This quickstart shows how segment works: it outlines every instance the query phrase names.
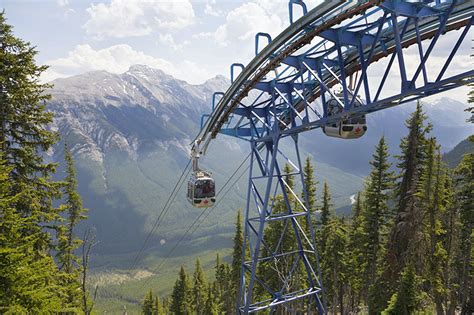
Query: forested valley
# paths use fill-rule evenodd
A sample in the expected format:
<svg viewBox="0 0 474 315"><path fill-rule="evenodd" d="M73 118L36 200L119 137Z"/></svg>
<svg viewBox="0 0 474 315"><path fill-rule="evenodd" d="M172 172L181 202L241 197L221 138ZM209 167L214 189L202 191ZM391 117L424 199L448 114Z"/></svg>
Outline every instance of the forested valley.
<svg viewBox="0 0 474 315"><path fill-rule="evenodd" d="M383 136L374 150L370 175L366 178L365 189L358 194L353 205L353 216L349 218L336 216L332 207L330 188L324 182L323 191L317 194L313 168L310 158L306 160L304 172L310 207L315 210L313 214L317 247L327 310L331 314L471 314L474 310L473 244L474 206L474 153L465 154L461 162L453 169L447 167L435 138L429 136L432 126L426 123L426 117L420 103L406 122L407 134L400 142L401 155L395 157L397 164L392 165L387 146ZM144 298L142 308L144 314L235 314L241 268L243 235L242 216L239 210L236 220L233 252L230 263L225 263L217 256L214 271L214 279L206 280L198 259L191 275L182 266L171 295L167 297L154 296L152 288ZM288 307L276 307L276 314L311 314L317 311L296 300ZM276 225L266 229L264 239L270 247L278 242L278 230L285 227ZM259 276L267 280L274 278L276 282L278 274L269 262L258 270ZM291 283L294 288L301 288L305 275L296 273ZM286 182L293 188L293 179L288 164L286 170ZM253 295L263 301L266 297L264 290L257 290ZM285 209L282 199L276 201L274 209ZM292 241L285 240L287 248L292 248ZM474 141L472 135L468 141Z"/></svg>

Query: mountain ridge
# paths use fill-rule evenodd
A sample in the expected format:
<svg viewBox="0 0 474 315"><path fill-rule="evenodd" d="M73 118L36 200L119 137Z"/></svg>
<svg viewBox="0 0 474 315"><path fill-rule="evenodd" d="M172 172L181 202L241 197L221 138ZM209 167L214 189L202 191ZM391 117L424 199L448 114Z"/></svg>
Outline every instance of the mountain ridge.
<svg viewBox="0 0 474 315"><path fill-rule="evenodd" d="M62 161L62 144L67 142L77 161L80 194L84 197L85 206L91 209L89 223L96 227L101 242L96 251L102 255L120 252L133 252L151 228L155 218L188 160L190 143L199 128L201 114L210 112L211 94L216 91L225 91L230 82L223 76L217 76L200 85L193 85L177 80L161 71L137 64L123 74L113 74L102 71L92 72L70 78L54 80L55 86L51 91L52 97L46 108L56 116L52 128L61 134L63 142L48 154L53 161ZM396 147L400 138L406 132L403 126L411 105L404 105L404 110L392 109L377 116L368 116L369 130L364 139L346 142L326 137L319 131L301 135L301 146L304 155L311 155L314 159L316 176L321 185L325 180L330 184L336 207L343 207L345 213L350 210L351 198L362 186L374 145L384 132L392 147ZM213 170L218 190L222 187L233 171L246 157L248 150L246 143L230 137L218 136L202 161L202 166ZM244 175L230 192L218 210L219 216L212 216L203 224L198 236L203 237L211 233L225 235L232 230L235 210L244 205L246 180ZM199 213L188 204L184 197L184 191L180 191L176 200L158 233L154 233L153 240L173 241ZM383 128L397 129L386 133ZM155 253L163 249L157 246ZM442 134L447 126L442 126Z"/></svg>
<svg viewBox="0 0 474 315"><path fill-rule="evenodd" d="M467 154L474 153L474 134L473 134L456 145L451 151L447 152L443 155L443 160L447 163L450 168L455 168L460 163L466 153Z"/></svg>

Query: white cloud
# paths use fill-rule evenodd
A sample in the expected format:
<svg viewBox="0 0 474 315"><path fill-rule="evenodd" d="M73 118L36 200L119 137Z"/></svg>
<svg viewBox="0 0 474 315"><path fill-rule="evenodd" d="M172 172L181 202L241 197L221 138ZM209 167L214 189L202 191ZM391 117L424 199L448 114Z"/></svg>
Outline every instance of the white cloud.
<svg viewBox="0 0 474 315"><path fill-rule="evenodd" d="M73 9L69 7L70 2L68 1L70 0L56 0L57 5L62 9L64 19L66 19L70 17L70 15L75 13L77 12Z"/></svg>
<svg viewBox="0 0 474 315"><path fill-rule="evenodd" d="M205 14L211 16L219 17L224 15L224 13L222 10L216 9L216 1L214 0L209 0L206 4L204 11Z"/></svg>
<svg viewBox="0 0 474 315"><path fill-rule="evenodd" d="M288 10L288 0L248 0L244 3L240 3L231 10L226 13L224 22L216 27L211 31L206 30L192 35L192 39L196 39L206 42L207 47L214 47L210 51L218 57L206 62L218 64L219 69L223 72L228 73L228 67L233 62L241 62L246 65L255 55L255 35L259 32L265 32L270 34L274 38L285 28L289 25ZM312 9L322 0L307 0L308 10ZM223 9L220 1L216 1L215 9ZM261 50L266 44L266 41L262 38L259 49ZM295 17L299 16L301 10L295 6ZM212 0L205 2L213 4Z"/></svg>
<svg viewBox="0 0 474 315"><path fill-rule="evenodd" d="M261 32L266 32L276 36L283 28L283 24L281 19L276 15L266 10L253 1L242 5L228 13L226 17L226 22L217 28L217 30L213 33L204 33L200 35L204 37L211 35L217 43L223 46L229 46L230 44L241 45L240 41L248 41L250 44L256 33Z"/></svg>
<svg viewBox="0 0 474 315"><path fill-rule="evenodd" d="M69 0L56 0L56 2L60 7L64 7L69 5Z"/></svg>
<svg viewBox="0 0 474 315"><path fill-rule="evenodd" d="M256 4L257 4L267 12L272 13L278 15L283 22L284 22L285 26L289 25L289 12L288 1L263 0L255 0ZM308 11L312 9L323 2L322 0L305 0L304 2L306 5ZM300 6L295 4L293 10L294 14L294 18L297 19L302 16L302 10Z"/></svg>
<svg viewBox="0 0 474 315"><path fill-rule="evenodd" d="M157 30L175 30L184 28L190 25L194 22L195 16L191 2L188 0L163 1L157 0L113 0L108 4L103 3L93 4L86 10L89 15L89 19L84 26L86 33L93 36L97 39L102 39L108 37L114 37L118 38L147 35Z"/></svg>
<svg viewBox="0 0 474 315"><path fill-rule="evenodd" d="M57 72L51 68L48 69L42 73L40 79L42 83L46 83L59 78L64 78L68 76L68 75L61 73Z"/></svg>
<svg viewBox="0 0 474 315"><path fill-rule="evenodd" d="M65 77L82 73L89 71L104 70L113 73L122 73L127 71L131 65L141 64L162 70L166 73L193 84L201 83L217 74L207 71L197 64L187 60L177 63L172 63L166 60L148 55L140 51L135 50L127 44L115 45L107 48L96 50L87 44L75 46L75 49L69 52L67 57L45 62L52 67L46 71L41 79L46 82L56 78Z"/></svg>
<svg viewBox="0 0 474 315"><path fill-rule="evenodd" d="M63 15L64 19L66 19L71 18L69 17L77 12L74 9L65 7L65 9Z"/></svg>
<svg viewBox="0 0 474 315"><path fill-rule="evenodd" d="M128 45L124 44L112 46L104 49L94 50L89 44L77 45L74 50L68 53L68 57L62 58L47 62L56 72L68 75L89 71L98 70L103 70L114 73L118 73L125 72L132 64L144 64L156 67L165 70L171 69L172 64L164 60L147 55L142 52L135 50Z"/></svg>
<svg viewBox="0 0 474 315"><path fill-rule="evenodd" d="M252 49L254 35L259 32L264 32L269 33L273 38L289 25L288 1L260 0L254 0L243 4L234 9L227 14L225 23L221 25L213 32L205 32L192 36L195 38L213 38L220 46L228 46L233 45L241 47L243 41L247 42L245 49ZM323 1L319 0L305 0L308 10L310 10ZM295 19L301 16L301 10L295 6ZM206 9L213 9L211 5L215 4L215 1L206 2Z"/></svg>
<svg viewBox="0 0 474 315"><path fill-rule="evenodd" d="M174 38L171 34L167 33L169 34L159 34L158 41L168 47L176 51L181 51L185 46L190 44L190 41L186 40L178 44L174 39Z"/></svg>

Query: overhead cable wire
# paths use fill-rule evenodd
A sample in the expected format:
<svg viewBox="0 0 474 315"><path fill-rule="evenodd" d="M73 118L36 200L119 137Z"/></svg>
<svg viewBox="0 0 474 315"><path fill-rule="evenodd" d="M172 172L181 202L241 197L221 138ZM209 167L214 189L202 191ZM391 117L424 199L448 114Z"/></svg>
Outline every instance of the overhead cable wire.
<svg viewBox="0 0 474 315"><path fill-rule="evenodd" d="M191 163L191 159L189 159L181 175L175 185L172 191L163 207L154 223L153 227L149 232L134 260L131 270L133 270L137 265L139 261L140 256L145 248L147 243L155 231L161 224L165 215L166 215L171 205L176 197L178 191L179 191L191 169L190 167L189 167Z"/></svg>
<svg viewBox="0 0 474 315"><path fill-rule="evenodd" d="M227 194L237 182L241 179L243 175L245 175L247 171L249 168L249 166L247 166L247 167L238 177L234 182L234 184L230 186L229 187L225 193L223 194L222 198L219 198L219 199L215 205L211 208L209 210L203 219L194 229L191 233L190 235L193 235L197 229L201 226L203 222L205 222L208 217L213 210L218 206L223 199L223 197L227 195Z"/></svg>
<svg viewBox="0 0 474 315"><path fill-rule="evenodd" d="M187 229L182 236L178 241L162 260L156 269L154 269L154 273L157 273L174 252L181 244L188 235L192 235L196 230L195 228L191 234L188 234L191 230L201 218L208 209L204 208L199 215ZM225 189L232 179L237 173L244 165L247 161L251 155L250 153L233 173L222 187L216 197L220 196L222 191ZM208 211L208 215L219 203L223 196L227 195L230 190L232 186L229 187L224 193L220 200ZM147 280L142 284L142 288L147 284L149 280ZM243 172L237 180L241 178L245 172ZM198 227L202 224L203 220L198 226ZM234 184L237 182L235 180Z"/></svg>

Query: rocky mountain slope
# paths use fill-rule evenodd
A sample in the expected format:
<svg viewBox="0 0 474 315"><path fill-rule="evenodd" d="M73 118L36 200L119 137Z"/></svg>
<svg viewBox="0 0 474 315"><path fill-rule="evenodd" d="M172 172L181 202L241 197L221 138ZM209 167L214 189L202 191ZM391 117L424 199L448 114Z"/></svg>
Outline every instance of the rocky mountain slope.
<svg viewBox="0 0 474 315"><path fill-rule="evenodd" d="M123 74L112 74L104 71L92 72L82 75L54 81L53 97L47 108L55 113L55 127L59 129L62 135L74 137L72 143L82 142L83 146L76 148L76 153L90 158L95 161L101 161L103 155L112 152L126 153L129 158L136 159L138 152L154 150L158 147L166 148L170 145L178 146L189 139L197 130L196 117L209 110L208 99L213 89L225 89L227 82L224 77L217 77L197 87L175 79L161 71L144 66L136 65Z"/></svg>
<svg viewBox="0 0 474 315"><path fill-rule="evenodd" d="M210 97L214 91L224 91L230 82L221 75L200 85L192 85L174 78L161 71L137 64L121 75L101 71L55 80L47 108L55 114L54 129L60 132L62 140L72 149L78 167L79 189L86 207L90 209L88 221L83 224L96 227L99 243L95 249L96 254L102 257L94 260L97 266L108 268L127 265L151 228L188 160L188 147L199 127L201 114L210 112ZM360 141L344 141L326 138L319 129L302 137L303 155L311 155L316 159L315 172L320 183L327 180L331 188L336 206L348 211L352 195L363 187L363 177L367 171L367 163L380 136L384 134L395 149L404 133L403 122L414 107L406 106L374 114L369 117L369 133ZM229 246L236 209L244 206L246 180L244 175L226 197L219 208L203 223L193 236L193 240L200 240L199 248L188 247L189 251L210 250ZM182 189L157 232L149 243L148 255L162 256L201 212L188 206ZM219 136L203 160L203 165L213 171L218 190L248 154L246 144L229 137ZM443 145L452 147L470 132L462 125L464 105L452 100L445 100L440 104L427 105L427 110L434 122L436 134ZM62 142L48 156L55 161L63 161ZM449 119L442 113L449 108Z"/></svg>

